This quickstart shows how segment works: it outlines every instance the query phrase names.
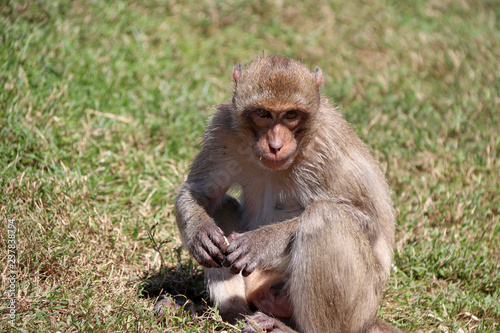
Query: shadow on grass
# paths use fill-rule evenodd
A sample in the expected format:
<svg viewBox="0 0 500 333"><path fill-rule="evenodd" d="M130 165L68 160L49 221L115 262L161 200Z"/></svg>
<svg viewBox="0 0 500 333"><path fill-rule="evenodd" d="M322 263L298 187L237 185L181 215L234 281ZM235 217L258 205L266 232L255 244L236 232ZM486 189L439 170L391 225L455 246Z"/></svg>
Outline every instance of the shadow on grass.
<svg viewBox="0 0 500 333"><path fill-rule="evenodd" d="M207 307L208 296L204 287L204 275L201 267L190 258L182 259L182 246L176 246L166 247L166 251L163 251L163 247L167 244L172 242L172 239L157 241L155 237L158 223L154 223L148 230L148 236L155 251L159 254L161 261L161 265L158 271L150 271L145 273L140 284L138 292L142 297L151 299L151 303L154 304L154 313L162 316L165 306L172 309L189 308L192 312L201 313L205 311ZM164 253L170 259L167 263L164 258Z"/></svg>
<svg viewBox="0 0 500 333"><path fill-rule="evenodd" d="M166 264L161 267L159 271L147 274L142 280L140 293L142 297L150 298L155 300L159 297L166 294L177 300L182 301L190 300L195 303L206 303L208 296L204 287L204 276L200 267L192 260L183 261L182 259L178 258L177 264ZM179 247L175 252L181 252Z"/></svg>

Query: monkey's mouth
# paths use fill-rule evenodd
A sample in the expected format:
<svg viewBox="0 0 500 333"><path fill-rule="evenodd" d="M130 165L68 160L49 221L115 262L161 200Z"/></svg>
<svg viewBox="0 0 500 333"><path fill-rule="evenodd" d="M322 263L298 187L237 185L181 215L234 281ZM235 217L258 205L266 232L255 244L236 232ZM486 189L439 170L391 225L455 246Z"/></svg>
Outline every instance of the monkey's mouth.
<svg viewBox="0 0 500 333"><path fill-rule="evenodd" d="M279 158L269 158L264 156L260 157L260 161L262 165L269 169L274 170L282 170L288 168L291 163L292 158L293 159L291 155L290 155Z"/></svg>

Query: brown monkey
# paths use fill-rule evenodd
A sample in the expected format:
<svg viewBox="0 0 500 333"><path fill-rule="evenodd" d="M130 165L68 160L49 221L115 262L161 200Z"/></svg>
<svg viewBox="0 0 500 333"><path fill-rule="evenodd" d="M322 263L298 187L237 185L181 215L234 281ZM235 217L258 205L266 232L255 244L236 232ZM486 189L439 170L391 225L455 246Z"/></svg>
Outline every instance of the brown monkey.
<svg viewBox="0 0 500 333"><path fill-rule="evenodd" d="M282 318L291 318L293 313L288 295L284 290L285 281L283 280L282 275L277 271L268 271L256 270L245 279L245 290L247 302L251 308L261 311L269 315Z"/></svg>
<svg viewBox="0 0 500 333"><path fill-rule="evenodd" d="M238 63L233 72L235 86L232 101L220 105L205 133L201 151L194 160L187 180L181 189L175 204L177 222L185 245L197 261L206 268L207 288L224 319L231 321L260 309L248 318L248 326L243 330L250 333L255 325L265 331L294 332L291 328L275 317L284 317L298 332L400 332L376 317L385 282L388 277L393 254L394 232L394 217L389 188L379 167L364 144L339 112L319 93L323 75L319 68L313 74L301 63L285 57L261 55L242 70ZM240 185L241 195L239 201L225 194L232 185Z"/></svg>

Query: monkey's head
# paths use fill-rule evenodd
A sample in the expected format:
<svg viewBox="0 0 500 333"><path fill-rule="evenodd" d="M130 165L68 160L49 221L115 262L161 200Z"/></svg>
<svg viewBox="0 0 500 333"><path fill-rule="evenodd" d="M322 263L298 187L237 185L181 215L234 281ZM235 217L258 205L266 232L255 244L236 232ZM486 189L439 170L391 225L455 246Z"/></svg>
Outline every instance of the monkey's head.
<svg viewBox="0 0 500 333"><path fill-rule="evenodd" d="M262 55L248 65L242 70L240 64L236 65L233 72L235 87L233 96L234 124L244 143L249 139L255 156L265 168L276 170L282 170L288 168L293 162L299 150L300 145L306 131L311 131L310 125L320 106L320 88L322 81L322 71L318 68L314 74L303 64L292 59L280 56L268 56Z"/></svg>

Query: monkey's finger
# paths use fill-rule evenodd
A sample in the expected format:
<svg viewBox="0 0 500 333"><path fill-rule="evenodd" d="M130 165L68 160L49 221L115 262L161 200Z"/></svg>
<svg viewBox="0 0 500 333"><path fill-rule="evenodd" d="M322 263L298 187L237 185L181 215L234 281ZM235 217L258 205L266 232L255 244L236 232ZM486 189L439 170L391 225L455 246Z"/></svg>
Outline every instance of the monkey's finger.
<svg viewBox="0 0 500 333"><path fill-rule="evenodd" d="M255 261L252 261L245 266L242 271L242 275L246 277L247 276L251 274L257 267L258 266L258 262L254 260Z"/></svg>
<svg viewBox="0 0 500 333"><path fill-rule="evenodd" d="M227 240L222 230L218 227L214 225L206 229L204 235L202 236L203 240L203 242L207 244L209 243L214 245L218 248L219 252L224 252L227 247Z"/></svg>
<svg viewBox="0 0 500 333"><path fill-rule="evenodd" d="M206 268L219 268L222 266L219 264L210 257L208 255L207 257L198 259L195 258L199 264Z"/></svg>
<svg viewBox="0 0 500 333"><path fill-rule="evenodd" d="M221 264L213 259L208 252L207 253L204 249L200 248L195 252L192 253L196 261L201 265L207 268L217 268L221 267Z"/></svg>
<svg viewBox="0 0 500 333"><path fill-rule="evenodd" d="M218 268L219 267L221 267L220 264L225 260L225 257L221 250L221 248L216 244L214 244L212 237L208 236L210 237L202 237L201 242L203 250L212 258L219 264ZM223 242L223 235L221 238Z"/></svg>
<svg viewBox="0 0 500 333"><path fill-rule="evenodd" d="M227 238L227 239L229 242L233 242L233 241L238 239L241 234L239 233L231 233Z"/></svg>
<svg viewBox="0 0 500 333"><path fill-rule="evenodd" d="M192 253L196 260L202 265L206 267L222 267L221 263L224 261L225 257L215 245L206 237L202 237L199 241L199 244L193 249Z"/></svg>
<svg viewBox="0 0 500 333"><path fill-rule="evenodd" d="M254 270L253 265L250 269L250 271L247 271L246 268L249 264L253 262L251 257L248 255L244 255L244 256L235 261L231 266L231 272L234 274L241 272L245 276L247 276Z"/></svg>
<svg viewBox="0 0 500 333"><path fill-rule="evenodd" d="M225 252L227 256L235 252L239 252L237 251L249 247L248 242L248 238L243 234L232 234L228 236L229 246L228 245Z"/></svg>
<svg viewBox="0 0 500 333"><path fill-rule="evenodd" d="M222 263L223 266L226 267L230 267L231 265L231 261L230 263L227 259L227 256L226 258Z"/></svg>
<svg viewBox="0 0 500 333"><path fill-rule="evenodd" d="M216 246L212 244L211 244L206 247L205 246L205 251L211 259L217 263L218 267L221 267L226 258Z"/></svg>
<svg viewBox="0 0 500 333"><path fill-rule="evenodd" d="M227 239L224 235L222 231L219 229L217 233L211 233L210 232L209 237L213 244L214 244L221 250L225 250L228 246L229 243Z"/></svg>
<svg viewBox="0 0 500 333"><path fill-rule="evenodd" d="M237 266L233 265L234 266L231 266L230 270L231 274L235 274L234 275L241 273L239 272L242 272L242 268L241 268Z"/></svg>
<svg viewBox="0 0 500 333"><path fill-rule="evenodd" d="M231 265L238 261L242 260L242 259L249 251L249 249L247 248L241 247L239 248L238 248L233 252L227 255L226 256L226 261Z"/></svg>

